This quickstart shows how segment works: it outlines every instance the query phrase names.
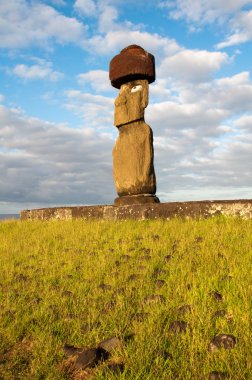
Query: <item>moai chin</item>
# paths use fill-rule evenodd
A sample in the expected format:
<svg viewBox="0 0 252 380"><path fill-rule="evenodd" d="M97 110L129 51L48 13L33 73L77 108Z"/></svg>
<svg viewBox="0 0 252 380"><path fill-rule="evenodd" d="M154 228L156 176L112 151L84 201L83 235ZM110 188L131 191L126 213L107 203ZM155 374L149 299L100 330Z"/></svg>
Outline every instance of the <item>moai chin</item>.
<svg viewBox="0 0 252 380"><path fill-rule="evenodd" d="M155 81L155 63L154 56L146 51L141 47L137 45L131 45L124 49L110 61L110 78L112 86L120 90L115 102L114 125L119 129L119 135L113 150L113 170L115 185L119 197L115 199L115 205L122 205L152 203L158 203L159 199L155 196L156 190L156 181L153 161L154 157L152 129L144 122L144 111L148 104L149 92L149 84Z"/></svg>

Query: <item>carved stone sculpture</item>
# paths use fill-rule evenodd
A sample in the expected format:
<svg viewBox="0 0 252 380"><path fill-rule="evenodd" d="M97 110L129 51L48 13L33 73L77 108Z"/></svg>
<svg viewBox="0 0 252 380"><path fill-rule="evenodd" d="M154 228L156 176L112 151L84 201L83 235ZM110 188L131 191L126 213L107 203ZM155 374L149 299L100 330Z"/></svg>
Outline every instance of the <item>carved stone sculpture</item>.
<svg viewBox="0 0 252 380"><path fill-rule="evenodd" d="M144 122L144 111L148 104L149 92L149 84L155 80L155 65L154 56L147 52L139 46L135 45L131 45L121 51L121 53L113 58L110 64L110 78L112 86L120 89L118 96L115 101L114 125L119 129L119 135L113 150L113 172L116 189L119 197L115 199L115 205L137 204L148 203L155 203L160 202L155 195L156 191L156 181L153 160L154 156L153 145L153 136L151 128Z"/></svg>

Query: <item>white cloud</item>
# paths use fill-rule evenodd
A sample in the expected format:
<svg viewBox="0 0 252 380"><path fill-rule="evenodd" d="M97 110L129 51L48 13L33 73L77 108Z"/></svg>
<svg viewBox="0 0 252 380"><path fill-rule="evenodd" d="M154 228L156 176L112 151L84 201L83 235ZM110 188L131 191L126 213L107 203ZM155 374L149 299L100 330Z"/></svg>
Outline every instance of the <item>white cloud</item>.
<svg viewBox="0 0 252 380"><path fill-rule="evenodd" d="M93 70L88 72L79 74L77 77L77 80L79 84L85 87L90 87L96 92L103 92L110 91L111 89L111 85L109 79L109 72L104 70Z"/></svg>
<svg viewBox="0 0 252 380"><path fill-rule="evenodd" d="M252 0L213 0L209 1L201 0L172 0L170 1L160 1L159 6L163 8L167 8L169 16L170 17L176 20L181 19L185 19L188 23L190 30L194 30L205 24L218 22L223 28L224 30L228 24L228 29L231 31L224 41L216 44L216 48L221 49L231 46L240 44L252 40L252 12L251 8L252 4Z"/></svg>
<svg viewBox="0 0 252 380"><path fill-rule="evenodd" d="M111 135L98 132L89 128L72 129L66 125L51 123L41 120L28 117L19 111L0 106L0 169L1 173L0 184L0 201L10 204L15 202L17 208L26 208L28 204L33 204L33 207L40 205L90 204L100 202L112 203L115 196L112 175L112 163L111 154L113 143Z"/></svg>
<svg viewBox="0 0 252 380"><path fill-rule="evenodd" d="M85 16L94 16L97 14L97 10L95 2L92 0L76 0L74 4L74 8L81 14Z"/></svg>
<svg viewBox="0 0 252 380"><path fill-rule="evenodd" d="M240 10L245 6L252 4L252 0L213 0L209 1L203 0L173 0L169 1L161 1L160 4L161 7L166 7L169 11L169 16L175 19L185 19L190 22L200 23L199 24L216 22L216 20L221 22L231 15L234 14Z"/></svg>
<svg viewBox="0 0 252 380"><path fill-rule="evenodd" d="M97 129L105 129L109 131L109 132L114 130L113 125L113 120L114 100L115 99L99 95L95 95L88 93L83 92L76 90L70 90L66 92L67 98L66 104L65 102L65 107L73 112L80 117L81 117L85 125Z"/></svg>
<svg viewBox="0 0 252 380"><path fill-rule="evenodd" d="M232 21L230 24L232 33L228 36L226 40L217 44L217 48L221 49L230 46L236 45L252 40L252 10L248 11L239 13Z"/></svg>
<svg viewBox="0 0 252 380"><path fill-rule="evenodd" d="M163 60L159 68L159 74L163 77L174 77L176 80L194 82L200 82L208 80L212 73L220 69L221 65L228 62L228 58L227 54L219 52L211 52L204 50L183 50L173 55L168 57Z"/></svg>
<svg viewBox="0 0 252 380"><path fill-rule="evenodd" d="M0 102L2 103L3 102L5 98L4 95L0 94Z"/></svg>
<svg viewBox="0 0 252 380"><path fill-rule="evenodd" d="M93 36L89 41L88 47L95 49L97 54L108 54L117 53L126 46L133 44L137 44L141 46L145 49L154 54L157 53L157 59L161 59L164 54L171 54L181 49L175 40L163 37L157 34L153 34L136 30L131 30L125 27L121 29L113 31L108 31L104 36L100 35Z"/></svg>
<svg viewBox="0 0 252 380"><path fill-rule="evenodd" d="M59 43L69 43L67 42L77 43L84 38L85 30L84 25L74 18L67 17L61 14L52 7L42 3L34 2L29 2L25 0L10 0L6 2L0 2L0 47L5 48L25 48L34 45L48 47L52 41Z"/></svg>
<svg viewBox="0 0 252 380"><path fill-rule="evenodd" d="M28 66L24 64L19 64L14 67L11 71L13 74L21 78L26 80L43 79L47 79L51 81L56 81L63 77L63 74L52 69L52 64L53 63L42 60L39 64Z"/></svg>

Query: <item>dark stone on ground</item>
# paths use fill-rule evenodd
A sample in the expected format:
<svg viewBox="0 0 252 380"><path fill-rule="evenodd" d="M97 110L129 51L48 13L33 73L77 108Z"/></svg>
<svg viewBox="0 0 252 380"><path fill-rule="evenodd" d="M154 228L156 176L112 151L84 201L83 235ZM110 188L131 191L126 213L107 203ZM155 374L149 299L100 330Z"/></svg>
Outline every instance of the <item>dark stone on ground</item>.
<svg viewBox="0 0 252 380"><path fill-rule="evenodd" d="M191 305L185 304L181 306L177 309L177 312L180 314L187 314L185 313L191 312L192 309Z"/></svg>
<svg viewBox="0 0 252 380"><path fill-rule="evenodd" d="M202 238L204 237L198 236L195 238L195 242L198 243L203 242L204 239Z"/></svg>
<svg viewBox="0 0 252 380"><path fill-rule="evenodd" d="M167 263L171 261L172 257L172 255L166 255L164 258L164 259Z"/></svg>
<svg viewBox="0 0 252 380"><path fill-rule="evenodd" d="M162 355L165 361L166 360L173 360L173 357L171 353L165 350L162 354Z"/></svg>
<svg viewBox="0 0 252 380"><path fill-rule="evenodd" d="M224 309L220 309L222 310L218 310L213 314L213 318L225 317L225 316L227 313L228 312Z"/></svg>
<svg viewBox="0 0 252 380"><path fill-rule="evenodd" d="M209 375L207 379L208 380L223 380L228 378L228 374L224 372L212 371Z"/></svg>
<svg viewBox="0 0 252 380"><path fill-rule="evenodd" d="M163 295L154 294L149 296L148 296L144 298L144 302L145 304L158 303L158 302L165 303L166 299L165 298Z"/></svg>
<svg viewBox="0 0 252 380"><path fill-rule="evenodd" d="M187 328L187 323L184 321L180 321L176 320L176 321L171 322L169 326L169 331L175 333L182 333L186 332Z"/></svg>
<svg viewBox="0 0 252 380"><path fill-rule="evenodd" d="M15 280L18 281L24 281L24 282L28 281L29 277L21 273L19 274L18 274L15 276Z"/></svg>
<svg viewBox="0 0 252 380"><path fill-rule="evenodd" d="M151 255L146 255L142 256L138 259L141 260L145 260L147 261L151 260L152 256L151 258Z"/></svg>
<svg viewBox="0 0 252 380"><path fill-rule="evenodd" d="M168 272L165 270L160 268L156 268L153 273L152 276L154 278L156 278L160 275L164 275Z"/></svg>
<svg viewBox="0 0 252 380"><path fill-rule="evenodd" d="M70 291L66 290L62 292L62 296L65 296L70 297L74 294Z"/></svg>
<svg viewBox="0 0 252 380"><path fill-rule="evenodd" d="M114 336L99 343L98 348L102 349L103 350L107 353L110 354L114 351L118 349L122 348L122 343L118 338Z"/></svg>
<svg viewBox="0 0 252 380"><path fill-rule="evenodd" d="M140 265L136 268L141 271L142 271L146 269L146 266Z"/></svg>
<svg viewBox="0 0 252 380"><path fill-rule="evenodd" d="M132 256L125 254L121 256L120 259L125 262L130 261L128 260L132 259Z"/></svg>
<svg viewBox="0 0 252 380"><path fill-rule="evenodd" d="M72 313L70 313L66 315L64 319L66 322L72 320L76 317L76 315Z"/></svg>
<svg viewBox="0 0 252 380"><path fill-rule="evenodd" d="M86 349L79 353L76 360L74 365L76 369L81 370L79 369L83 370L87 368L92 368L96 366L101 360L105 360L108 358L108 354L101 349L91 348L90 349Z"/></svg>
<svg viewBox="0 0 252 380"><path fill-rule="evenodd" d="M111 290L112 288L112 286L107 284L102 283L102 285L101 283L98 287L104 291Z"/></svg>
<svg viewBox="0 0 252 380"><path fill-rule="evenodd" d="M226 282L227 280L227 282L232 280L233 277L230 275L225 275L227 276L223 276L221 279L221 281Z"/></svg>
<svg viewBox="0 0 252 380"><path fill-rule="evenodd" d="M223 295L217 291L211 291L209 294L211 297L217 301L223 301Z"/></svg>
<svg viewBox="0 0 252 380"><path fill-rule="evenodd" d="M150 313L143 312L139 312L137 313L136 313L132 315L132 319L137 320L135 321L141 322L148 318L149 314Z"/></svg>
<svg viewBox="0 0 252 380"><path fill-rule="evenodd" d="M132 333L125 335L123 338L124 342L127 342L125 343L132 341L134 339L135 335L134 333Z"/></svg>
<svg viewBox="0 0 252 380"><path fill-rule="evenodd" d="M208 349L210 352L214 352L220 348L229 349L231 349L235 347L237 340L234 335L230 334L220 334L216 336L215 336L209 344Z"/></svg>
<svg viewBox="0 0 252 380"><path fill-rule="evenodd" d="M155 285L159 288L163 287L165 284L166 286L166 284L165 280L159 279L155 281Z"/></svg>
<svg viewBox="0 0 252 380"><path fill-rule="evenodd" d="M102 311L104 313L108 313L108 312L116 307L116 301L110 301L106 303Z"/></svg>
<svg viewBox="0 0 252 380"><path fill-rule="evenodd" d="M127 279L127 281L134 281L140 278L141 276L138 274L131 274Z"/></svg>
<svg viewBox="0 0 252 380"><path fill-rule="evenodd" d="M139 249L140 252L144 252L146 254L150 254L151 250L150 248L142 247L143 248Z"/></svg>
<svg viewBox="0 0 252 380"><path fill-rule="evenodd" d="M64 354L68 357L74 355L76 355L82 351L82 348L79 348L72 345L65 344L63 348Z"/></svg>

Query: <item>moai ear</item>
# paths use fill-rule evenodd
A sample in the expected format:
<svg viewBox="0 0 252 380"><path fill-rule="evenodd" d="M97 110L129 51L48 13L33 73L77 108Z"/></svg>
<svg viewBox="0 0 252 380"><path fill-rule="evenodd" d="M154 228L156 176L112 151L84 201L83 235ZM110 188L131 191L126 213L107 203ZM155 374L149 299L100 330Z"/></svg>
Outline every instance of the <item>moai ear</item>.
<svg viewBox="0 0 252 380"><path fill-rule="evenodd" d="M141 106L144 110L147 106L149 101L149 84L147 80L142 80L141 83L143 88L142 91Z"/></svg>

